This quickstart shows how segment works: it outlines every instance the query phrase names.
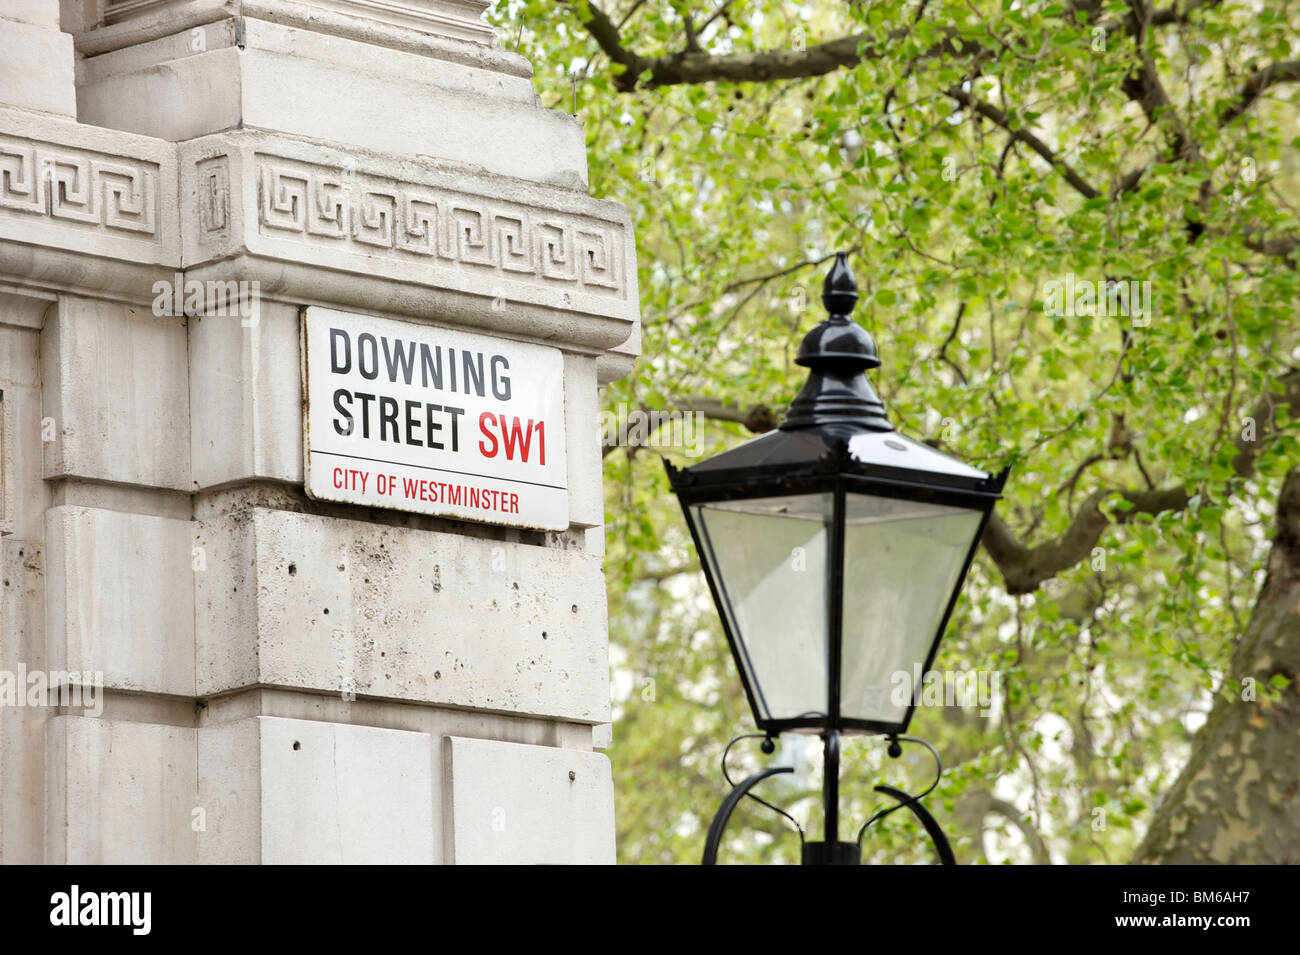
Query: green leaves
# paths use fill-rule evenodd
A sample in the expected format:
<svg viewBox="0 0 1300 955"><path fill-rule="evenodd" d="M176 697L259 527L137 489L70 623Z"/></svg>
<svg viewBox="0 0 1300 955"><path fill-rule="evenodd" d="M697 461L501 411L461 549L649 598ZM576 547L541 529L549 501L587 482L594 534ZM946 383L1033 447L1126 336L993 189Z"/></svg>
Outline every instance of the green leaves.
<svg viewBox="0 0 1300 955"><path fill-rule="evenodd" d="M1094 21L1126 22L1128 4L1108 1L1094 16L1062 3L961 2L917 3L812 4L807 22L774 0L755 0L714 21L699 41L710 54L794 51L793 26L805 25L808 44L863 31L874 37L914 22L876 58L822 76L776 83L714 83L615 93L608 64L567 4L498 3L491 15L512 43L525 12L521 44L544 103L568 111L572 63L593 64L578 107L588 134L591 193L626 205L637 236L643 355L634 374L606 386L605 406L668 409L690 395L781 410L804 379L792 360L802 334L820 319L820 257L850 247L862 294L857 315L875 336L884 365L871 378L899 429L987 467L1015 463L1000 519L1028 549L1066 541L1087 499L1104 492L1107 524L1093 548L1031 596L1009 596L997 566L981 551L935 665L999 671L1003 690L991 716L922 708L912 730L938 745L950 770L937 794L954 808L944 821L970 858L1028 860L1023 841L964 821L987 792L1005 793L1061 862L1125 861L1188 746L1187 707L1205 708L1224 675L1263 572L1272 502L1282 474L1300 458L1300 432L1279 402L1259 426L1250 481L1234 472L1243 419L1297 356L1300 275L1287 257L1261 255L1249 242L1300 234L1300 141L1293 86L1276 86L1236 123L1220 125L1219 110L1237 95L1249 54L1259 66L1294 39L1286 17L1266 6L1206 5L1151 46L1173 108L1152 123L1123 87L1138 61L1133 41L1114 29L1095 50ZM607 577L617 723L613 750L622 859L693 862L721 786L715 770L722 745L749 722L745 703L699 572L657 576L695 560L657 455L686 459L684 448L615 449L605 457ZM972 78L967 55L923 56L955 30L983 54L976 92L1038 135L1059 161L1055 167L995 123L956 106L944 90ZM649 58L683 50L682 13L704 24L717 3L639 4L622 30L625 47ZM1149 283L1155 300L1149 316L1090 310L1048 311L1049 284L1111 281ZM779 826L756 814L743 821L774 839L771 851L746 836L733 847L735 859L796 858ZM1187 489L1187 508L1139 515L1118 490ZM883 827L868 849L883 860L924 861L903 827ZM700 420L701 454L753 437L738 423ZM861 779L892 770L871 742L861 744ZM1063 178L1064 161L1101 194L1088 200ZM816 796L791 792L795 814L812 819ZM1169 146L1178 131L1197 142L1190 160ZM861 793L844 815L864 819L872 797ZM1111 196L1123 177L1141 169L1137 190ZM600 5L616 24L635 5ZM1095 830L1089 808L1107 808L1108 828ZM640 679L655 679L655 701L640 698Z"/></svg>

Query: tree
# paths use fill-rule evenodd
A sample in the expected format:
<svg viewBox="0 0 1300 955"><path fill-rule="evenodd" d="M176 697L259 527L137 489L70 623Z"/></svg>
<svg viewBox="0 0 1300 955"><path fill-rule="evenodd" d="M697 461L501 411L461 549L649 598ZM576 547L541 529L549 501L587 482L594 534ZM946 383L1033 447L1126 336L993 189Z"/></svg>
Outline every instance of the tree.
<svg viewBox="0 0 1300 955"><path fill-rule="evenodd" d="M691 861L723 788L715 773L723 742L746 726L745 706L656 454L708 453L775 424L803 374L790 362L801 335L818 319L817 282L832 252L849 248L863 294L857 316L876 337L884 364L872 378L899 427L976 463L1014 465L1007 497L989 528L936 667L997 671L1002 690L991 708L922 707L912 725L944 753L950 769L935 796L966 860L1294 862L1300 854L1300 619L1300 450L1293 421L1300 390L1297 325L1298 33L1294 10L1259 0L995 2L730 3L725 0L503 3L494 13L534 63L539 87L555 106L576 101L588 133L592 191L628 204L638 233L645 355L635 375L607 389L607 410L687 412L702 431L675 430L662 448L607 444L609 578L620 718L613 745L622 857L628 861ZM917 789L930 767L917 757L890 765L870 742L846 754L846 772L863 787L851 815L866 819L878 775ZM753 814L732 824L760 830L728 848L743 858L795 858L780 822ZM895 818L865 846L880 859L925 859L914 833ZM782 797L807 815L814 781L799 773Z"/></svg>

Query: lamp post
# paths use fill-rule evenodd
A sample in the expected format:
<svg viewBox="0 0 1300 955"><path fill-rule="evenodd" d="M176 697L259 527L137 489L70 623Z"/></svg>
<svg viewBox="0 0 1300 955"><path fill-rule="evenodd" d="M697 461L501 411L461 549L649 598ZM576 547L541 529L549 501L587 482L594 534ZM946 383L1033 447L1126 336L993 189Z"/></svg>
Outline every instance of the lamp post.
<svg viewBox="0 0 1300 955"><path fill-rule="evenodd" d="M824 742L824 842L804 842L804 864L859 864L860 844L839 839L838 796L840 742L842 734L887 734L895 757L919 697L900 703L890 697L892 673L929 669L990 512L1001 493L1008 471L994 476L895 432L864 372L881 364L872 337L849 317L859 295L844 253L838 253L824 284L822 300L830 316L805 335L795 361L810 373L778 429L681 471L666 464L672 489L679 499L767 753L775 736L788 731L820 734ZM711 862L731 811L758 781L790 769L776 766L737 785L715 817L704 861ZM899 797L923 822L943 854L952 859L941 831L916 798L879 786Z"/></svg>

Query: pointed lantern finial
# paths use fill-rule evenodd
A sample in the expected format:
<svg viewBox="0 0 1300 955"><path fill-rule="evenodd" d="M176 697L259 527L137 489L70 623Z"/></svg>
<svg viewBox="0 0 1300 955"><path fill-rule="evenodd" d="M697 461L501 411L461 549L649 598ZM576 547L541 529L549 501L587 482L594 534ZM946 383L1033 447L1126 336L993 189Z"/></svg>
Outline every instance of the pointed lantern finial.
<svg viewBox="0 0 1300 955"><path fill-rule="evenodd" d="M822 298L823 305L833 318L842 317L847 321L858 300L857 283L847 263L847 252L837 252L834 264L824 280Z"/></svg>
<svg viewBox="0 0 1300 955"><path fill-rule="evenodd" d="M850 317L858 298L856 281L847 263L847 253L837 251L835 261L824 282L822 300L830 316L804 336L795 363L810 369L809 378L790 406L781 430L794 430L837 425L844 428L883 431L893 430L885 416L884 407L867 380L865 371L881 364L872 337Z"/></svg>

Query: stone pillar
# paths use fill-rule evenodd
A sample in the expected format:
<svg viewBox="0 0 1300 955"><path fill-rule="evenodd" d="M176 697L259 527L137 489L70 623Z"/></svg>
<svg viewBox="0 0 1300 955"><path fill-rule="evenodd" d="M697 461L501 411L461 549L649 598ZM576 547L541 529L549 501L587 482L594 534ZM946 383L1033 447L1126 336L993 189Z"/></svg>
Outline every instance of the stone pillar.
<svg viewBox="0 0 1300 955"><path fill-rule="evenodd" d="M539 105L526 60L500 49L480 17L485 0L408 0L380 5L349 0L63 0L32 0L2 0L0 23L0 455L0 673L39 672L86 693L44 706L0 702L0 862L613 862L613 793L604 746L610 721L597 387L629 371L639 342L634 234L622 206L589 198L581 123ZM304 489L304 445L305 409L303 336L313 308L398 321L415 334L439 329L554 349L562 373L567 519L548 526L311 497ZM33 63L9 59L10 35L22 36ZM238 298L213 301L211 288L237 289Z"/></svg>

